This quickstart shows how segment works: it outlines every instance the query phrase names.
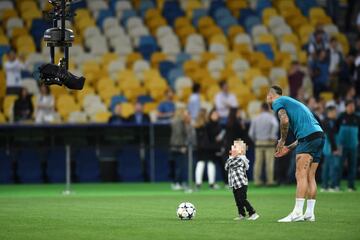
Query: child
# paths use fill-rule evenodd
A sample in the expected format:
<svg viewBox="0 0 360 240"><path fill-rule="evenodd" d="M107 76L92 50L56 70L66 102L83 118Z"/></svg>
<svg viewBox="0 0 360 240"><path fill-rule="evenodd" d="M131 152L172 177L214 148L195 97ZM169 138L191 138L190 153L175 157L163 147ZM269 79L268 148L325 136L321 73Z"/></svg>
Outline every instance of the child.
<svg viewBox="0 0 360 240"><path fill-rule="evenodd" d="M225 169L228 170L228 177L229 187L233 189L233 193L238 210L239 216L233 220L244 220L246 216L245 208L247 212L248 212L249 216L248 220L255 220L259 218L259 215L255 211L247 199L247 189L248 181L246 173L249 167L249 161L246 156L246 152L247 148L246 144L241 140L235 140L231 148L230 155L225 165Z"/></svg>

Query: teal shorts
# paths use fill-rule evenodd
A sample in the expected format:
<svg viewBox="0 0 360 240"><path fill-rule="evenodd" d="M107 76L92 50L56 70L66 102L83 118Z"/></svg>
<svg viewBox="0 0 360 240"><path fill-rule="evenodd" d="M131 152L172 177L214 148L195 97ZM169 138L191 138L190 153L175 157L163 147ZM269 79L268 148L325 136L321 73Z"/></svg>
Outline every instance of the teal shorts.
<svg viewBox="0 0 360 240"><path fill-rule="evenodd" d="M300 139L298 140L298 144L295 151L297 153L295 154L300 154L305 153L310 154L313 158L313 162L318 163L319 163L322 157L323 147L324 147L325 139L324 137L319 137L307 142L305 139Z"/></svg>

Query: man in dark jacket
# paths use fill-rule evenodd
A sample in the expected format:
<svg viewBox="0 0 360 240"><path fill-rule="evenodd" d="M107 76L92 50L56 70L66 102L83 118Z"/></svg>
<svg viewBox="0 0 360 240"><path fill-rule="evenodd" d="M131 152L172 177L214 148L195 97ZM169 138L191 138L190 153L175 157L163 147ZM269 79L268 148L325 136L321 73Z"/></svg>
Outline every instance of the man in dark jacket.
<svg viewBox="0 0 360 240"><path fill-rule="evenodd" d="M143 124L150 123L150 118L148 114L144 113L143 109L143 105L139 102L138 101L135 105L135 113L133 114L129 117L129 121L130 123Z"/></svg>
<svg viewBox="0 0 360 240"><path fill-rule="evenodd" d="M22 89L17 100L15 101L14 106L13 113L14 111L14 122L19 122L24 121L31 120L34 108L31 100L31 96L29 94L27 89L26 88L22 88Z"/></svg>

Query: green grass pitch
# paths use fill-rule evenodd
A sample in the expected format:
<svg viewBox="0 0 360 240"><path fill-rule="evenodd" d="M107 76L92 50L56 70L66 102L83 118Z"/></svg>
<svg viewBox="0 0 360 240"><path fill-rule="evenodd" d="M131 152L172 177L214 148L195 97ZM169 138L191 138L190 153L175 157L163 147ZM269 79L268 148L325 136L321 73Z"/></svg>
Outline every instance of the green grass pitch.
<svg viewBox="0 0 360 240"><path fill-rule="evenodd" d="M360 239L360 192L346 193L319 193L316 208L316 222L284 223L277 223L276 220L288 214L293 207L295 186L272 188L259 188L249 187L249 199L261 217L255 222L246 221L240 222L231 220L236 216L236 209L231 192L225 189L213 191L205 189L191 194L171 191L169 184L73 184L74 195L66 196L61 195L64 185L18 185L0 186L0 240L7 240L35 239L40 240L59 239L63 240L94 239L104 240L111 239L152 239L187 239L242 239L246 240L257 239L271 240L292 239L298 240L305 239L341 239L345 240ZM179 203L184 201L188 201L194 204L197 209L197 215L195 219L190 221L182 221L176 218L176 209Z"/></svg>

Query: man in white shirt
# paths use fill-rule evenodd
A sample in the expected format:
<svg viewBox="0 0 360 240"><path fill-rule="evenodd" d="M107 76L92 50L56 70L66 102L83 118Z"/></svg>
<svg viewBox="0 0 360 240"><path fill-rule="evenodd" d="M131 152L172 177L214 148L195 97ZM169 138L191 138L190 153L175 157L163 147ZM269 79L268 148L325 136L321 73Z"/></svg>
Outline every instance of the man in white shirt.
<svg viewBox="0 0 360 240"><path fill-rule="evenodd" d="M8 59L5 63L4 66L6 74L6 78L7 94L17 94L20 92L21 88L21 71L26 68L25 67L24 63L22 62L23 58L17 59L16 55L14 51L10 51L8 54Z"/></svg>
<svg viewBox="0 0 360 240"><path fill-rule="evenodd" d="M232 108L236 108L238 107L238 103L237 99L235 95L229 92L228 86L226 82L224 81L223 81L219 83L221 90L215 97L215 105L217 112L218 112L222 122L226 121L227 118L229 114L230 109Z"/></svg>
<svg viewBox="0 0 360 240"><path fill-rule="evenodd" d="M278 122L276 118L269 110L269 106L265 103L263 103L262 108L262 112L252 120L250 125L249 134L250 138L254 141L255 145L255 162L253 175L255 185L263 185L261 178L263 164L265 161L266 167L266 185L270 186L274 184L274 157L275 149L274 147L276 142L278 129Z"/></svg>

